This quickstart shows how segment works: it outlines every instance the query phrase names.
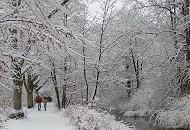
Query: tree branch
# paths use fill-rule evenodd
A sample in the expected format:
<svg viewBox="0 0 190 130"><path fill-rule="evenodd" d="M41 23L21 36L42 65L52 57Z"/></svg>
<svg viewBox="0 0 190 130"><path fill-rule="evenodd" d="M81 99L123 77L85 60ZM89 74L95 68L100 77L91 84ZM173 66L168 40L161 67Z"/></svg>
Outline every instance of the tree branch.
<svg viewBox="0 0 190 130"><path fill-rule="evenodd" d="M57 8L53 10L48 16L49 19L51 19L53 15L54 15L61 9L57 9ZM63 6L68 2L69 2L69 0L65 0L61 2L62 7Z"/></svg>

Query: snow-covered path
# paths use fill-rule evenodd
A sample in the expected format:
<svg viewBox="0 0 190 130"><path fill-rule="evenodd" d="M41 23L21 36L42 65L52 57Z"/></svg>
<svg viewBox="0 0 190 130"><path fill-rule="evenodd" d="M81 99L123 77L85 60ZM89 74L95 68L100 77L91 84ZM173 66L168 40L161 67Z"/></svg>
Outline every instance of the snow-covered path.
<svg viewBox="0 0 190 130"><path fill-rule="evenodd" d="M56 112L56 110L53 103L52 105L51 103L47 105L47 111L44 111L42 105L42 111L38 111L35 109L29 110L28 113L27 119L19 120L8 120L4 125L5 127L1 130L77 130L77 128L76 127L72 125L69 118L64 116L64 113L60 113Z"/></svg>

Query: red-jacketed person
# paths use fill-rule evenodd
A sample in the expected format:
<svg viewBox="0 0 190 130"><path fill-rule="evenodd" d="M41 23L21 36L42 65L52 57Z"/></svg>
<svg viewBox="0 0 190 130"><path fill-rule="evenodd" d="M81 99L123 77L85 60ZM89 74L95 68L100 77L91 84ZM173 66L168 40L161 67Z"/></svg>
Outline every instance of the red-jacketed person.
<svg viewBox="0 0 190 130"><path fill-rule="evenodd" d="M41 106L42 100L40 96L38 94L35 99L35 101L38 105L38 111L41 111Z"/></svg>

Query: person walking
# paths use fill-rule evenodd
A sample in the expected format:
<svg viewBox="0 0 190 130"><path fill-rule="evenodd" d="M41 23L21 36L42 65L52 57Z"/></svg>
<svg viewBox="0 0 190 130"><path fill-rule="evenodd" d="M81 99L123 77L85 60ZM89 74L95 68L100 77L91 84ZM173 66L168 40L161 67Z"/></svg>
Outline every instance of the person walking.
<svg viewBox="0 0 190 130"><path fill-rule="evenodd" d="M48 99L47 97L43 97L42 100L43 105L44 103L44 110L46 111Z"/></svg>
<svg viewBox="0 0 190 130"><path fill-rule="evenodd" d="M42 100L40 96L38 94L35 99L35 101L38 105L38 111L41 111L41 104Z"/></svg>

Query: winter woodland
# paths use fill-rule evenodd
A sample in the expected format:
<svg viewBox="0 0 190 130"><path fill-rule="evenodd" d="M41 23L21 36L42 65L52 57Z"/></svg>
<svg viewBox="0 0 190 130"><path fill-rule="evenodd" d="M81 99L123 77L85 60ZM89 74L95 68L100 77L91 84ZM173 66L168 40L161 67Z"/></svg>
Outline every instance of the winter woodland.
<svg viewBox="0 0 190 130"><path fill-rule="evenodd" d="M121 120L117 120L114 116L119 116L123 118L148 118L153 127L168 128L190 128L190 0L0 0L0 112L2 123L9 118L11 113L24 112L24 119L18 120L26 120L27 116L25 109L34 112L34 99L37 94L49 96L54 100L49 105L55 104L57 111L64 113L78 129L91 130L131 130L136 128L125 122L121 123Z"/></svg>

